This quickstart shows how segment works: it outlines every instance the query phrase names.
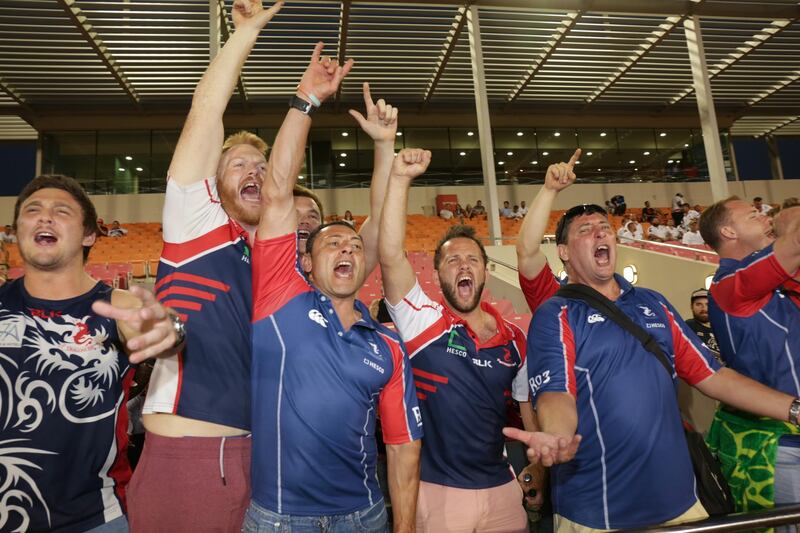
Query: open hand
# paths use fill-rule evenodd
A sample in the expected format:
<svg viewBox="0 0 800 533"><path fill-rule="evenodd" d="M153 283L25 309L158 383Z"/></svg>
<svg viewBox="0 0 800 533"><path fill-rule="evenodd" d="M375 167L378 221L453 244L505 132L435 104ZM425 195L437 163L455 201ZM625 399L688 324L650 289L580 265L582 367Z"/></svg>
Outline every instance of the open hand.
<svg viewBox="0 0 800 533"><path fill-rule="evenodd" d="M505 436L522 442L528 446L527 454L529 461L533 464L540 463L548 468L554 464L564 463L573 459L578 449L581 439L581 435L574 435L570 440L565 437L542 432L529 432L515 428L507 427L502 430Z"/></svg>
<svg viewBox="0 0 800 533"><path fill-rule="evenodd" d="M141 301L141 307L135 308L125 308L113 305L107 301L97 300L92 305L93 311L101 316L122 322L126 330L129 330L126 346L130 352L129 359L132 363L137 363L169 351L176 345L177 337L168 310L156 300L155 296L149 291L134 285L129 291Z"/></svg>

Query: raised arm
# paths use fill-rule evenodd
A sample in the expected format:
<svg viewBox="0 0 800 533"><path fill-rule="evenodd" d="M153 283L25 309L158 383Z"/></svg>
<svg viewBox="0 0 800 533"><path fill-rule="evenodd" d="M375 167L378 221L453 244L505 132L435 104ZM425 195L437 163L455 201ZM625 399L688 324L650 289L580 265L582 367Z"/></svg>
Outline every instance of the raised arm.
<svg viewBox="0 0 800 533"><path fill-rule="evenodd" d="M546 256L541 252L540 244L546 230L553 204L558 193L573 183L576 178L573 169L581 154L581 150L577 149L567 163L562 162L548 167L544 183L529 207L518 236L516 247L519 273L527 279L533 279L539 274L546 263Z"/></svg>
<svg viewBox="0 0 800 533"><path fill-rule="evenodd" d="M262 214L257 233L257 238L263 240L295 232L297 228L296 215L293 199L293 189L304 160L306 144L311 123L310 116L292 107L288 112L275 140L267 167L267 172L261 189L262 203ZM342 65L328 57L322 57L323 43L319 42L315 47L311 60L299 84L297 94L300 98L313 103L316 98L320 104L335 93L344 77L348 74L353 64L352 59Z"/></svg>
<svg viewBox="0 0 800 533"><path fill-rule="evenodd" d="M792 207L783 210L775 217L774 224L774 230L777 238L773 248L775 252L776 258L781 265L790 275L794 275L800 267L800 207Z"/></svg>
<svg viewBox="0 0 800 533"><path fill-rule="evenodd" d="M385 297L390 305L398 304L414 286L416 278L412 267L405 254L406 217L408 190L414 178L424 173L431 161L431 152L420 149L404 149L394 158L380 222L379 254Z"/></svg>
<svg viewBox="0 0 800 533"><path fill-rule="evenodd" d="M209 66L195 89L192 105L174 153L169 170L169 177L180 185L188 185L216 174L224 137L223 116L245 61L249 55L261 30L281 8L284 2L276 2L268 9L263 8L261 0L235 0L232 13L235 30Z"/></svg>
<svg viewBox="0 0 800 533"><path fill-rule="evenodd" d="M378 262L378 236L382 210L385 198L388 181L394 158L394 150L397 127L398 108L388 105L383 99L373 102L370 91L369 84L365 82L363 86L364 99L367 114L366 118L358 111L352 109L348 111L358 122L363 131L368 134L374 143L374 158L373 171L370 188L370 214L360 229L360 234L364 242L366 261L366 271L368 275L374 269Z"/></svg>

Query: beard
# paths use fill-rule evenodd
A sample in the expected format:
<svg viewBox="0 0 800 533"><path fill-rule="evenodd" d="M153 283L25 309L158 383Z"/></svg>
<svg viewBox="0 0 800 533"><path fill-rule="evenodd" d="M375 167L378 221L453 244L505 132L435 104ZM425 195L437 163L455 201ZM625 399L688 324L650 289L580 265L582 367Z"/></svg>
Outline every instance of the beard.
<svg viewBox="0 0 800 533"><path fill-rule="evenodd" d="M260 219L259 209L252 212L238 203L238 192L235 190L231 190L219 183L218 189L221 205L230 218L244 226L257 226Z"/></svg>
<svg viewBox="0 0 800 533"><path fill-rule="evenodd" d="M447 303L455 310L462 313L470 313L479 305L485 283L484 282L477 286L472 298L465 304L459 302L456 291L456 287L452 284L445 282L440 279L440 283L443 295Z"/></svg>

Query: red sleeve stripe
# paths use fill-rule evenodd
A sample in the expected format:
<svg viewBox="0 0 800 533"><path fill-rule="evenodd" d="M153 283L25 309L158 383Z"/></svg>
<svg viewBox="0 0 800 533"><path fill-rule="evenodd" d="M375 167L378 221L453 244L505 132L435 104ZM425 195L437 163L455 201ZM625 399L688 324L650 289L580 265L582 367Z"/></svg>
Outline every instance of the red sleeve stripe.
<svg viewBox="0 0 800 533"><path fill-rule="evenodd" d="M526 357L526 351L527 347L526 336L522 330L516 325L504 319L506 326L514 332L514 336L512 342L517 352L520 356L520 366L525 363ZM516 342L521 339L521 343Z"/></svg>
<svg viewBox="0 0 800 533"><path fill-rule="evenodd" d="M683 329L678 325L672 312L661 302L662 307L666 313L670 323L673 342L673 348L676 360L674 365L678 366L677 358L689 357L693 359L695 364L686 365L692 371L685 376L680 376L692 385L699 382L715 373L714 369L710 365L702 353L688 337L684 333ZM679 367L684 368L683 363Z"/></svg>
<svg viewBox="0 0 800 533"><path fill-rule="evenodd" d="M414 305L411 301L404 297L403 302L404 302L415 311L421 311L426 308L435 310L436 311L440 311L440 310L437 306L429 304L423 304L422 306L418 307Z"/></svg>
<svg viewBox="0 0 800 533"><path fill-rule="evenodd" d="M181 295L190 296L210 301L216 301L216 295L210 292L179 286L172 286L158 293L156 298L159 300L171 295Z"/></svg>
<svg viewBox="0 0 800 533"><path fill-rule="evenodd" d="M176 272L166 276L160 280L156 284L154 288L157 292L164 284L174 281L185 281L194 283L216 289L226 292L230 292L230 286L224 283L197 275L178 272Z"/></svg>
<svg viewBox="0 0 800 533"><path fill-rule="evenodd" d="M437 392L437 387L418 380L415 380L415 384L418 389L420 389L425 390L425 391L434 393Z"/></svg>
<svg viewBox="0 0 800 533"><path fill-rule="evenodd" d="M402 349L398 342L382 333L379 333L390 349L394 366L394 374L399 374L400 387L391 398L385 398L384 394L389 387L384 387L380 397L380 402L384 407L381 411L384 442L390 445L403 444L413 440L411 429L409 425L409 410L405 399L407 384L404 377L405 369L405 362ZM388 407L394 411L389 411L394 415L390 421L386 419L384 410L387 403L392 404ZM403 426L400 426L400 418L402 418ZM400 409L403 413L397 413Z"/></svg>
<svg viewBox="0 0 800 533"><path fill-rule="evenodd" d="M204 182L209 199L210 203L221 203L218 199L213 196L210 183L208 179L205 179Z"/></svg>
<svg viewBox="0 0 800 533"><path fill-rule="evenodd" d="M448 327L447 318L443 315L416 337L406 341L406 347L411 358L424 348L441 337L443 334L447 334L453 327Z"/></svg>
<svg viewBox="0 0 800 533"><path fill-rule="evenodd" d="M723 281L733 277L743 271L748 270L752 268L761 268L760 263L766 260L768 260L774 256L774 251L764 256L722 277L718 280L713 283L718 284Z"/></svg>
<svg viewBox="0 0 800 533"><path fill-rule="evenodd" d="M416 368L412 368L413 375L427 379L436 382L444 384L448 384L450 378L443 376L424 371Z"/></svg>
<svg viewBox="0 0 800 533"><path fill-rule="evenodd" d="M180 243L165 242L163 247L161 260L170 265L177 266L205 255L238 241L240 236L233 236L229 222L222 225L194 239Z"/></svg>
<svg viewBox="0 0 800 533"><path fill-rule="evenodd" d="M202 307L202 304L185 300L171 299L173 300L166 300L161 302L162 306L175 308L186 309L196 311L200 311Z"/></svg>
<svg viewBox="0 0 800 533"><path fill-rule="evenodd" d="M559 328L560 340L563 352L565 382L567 390L574 398L577 398L577 393L574 373L574 369L576 358L574 334L569 323L567 311L567 306L563 305L559 313Z"/></svg>
<svg viewBox="0 0 800 533"><path fill-rule="evenodd" d="M427 396L423 393L417 392L417 398L420 400L426 400L427 398Z"/></svg>

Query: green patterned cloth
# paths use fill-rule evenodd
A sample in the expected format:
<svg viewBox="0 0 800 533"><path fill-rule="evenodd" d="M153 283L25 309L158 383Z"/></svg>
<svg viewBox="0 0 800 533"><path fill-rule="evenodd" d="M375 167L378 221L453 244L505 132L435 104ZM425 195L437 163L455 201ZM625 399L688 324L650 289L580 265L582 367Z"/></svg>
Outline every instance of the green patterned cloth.
<svg viewBox="0 0 800 533"><path fill-rule="evenodd" d="M774 476L778 442L781 436L789 434L800 434L797 427L789 423L747 414L721 405L717 410L706 439L709 449L719 458L722 471L727 478L735 504L737 512L749 511L774 507Z"/></svg>

